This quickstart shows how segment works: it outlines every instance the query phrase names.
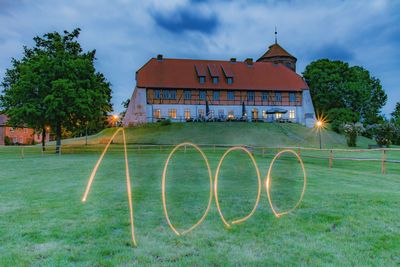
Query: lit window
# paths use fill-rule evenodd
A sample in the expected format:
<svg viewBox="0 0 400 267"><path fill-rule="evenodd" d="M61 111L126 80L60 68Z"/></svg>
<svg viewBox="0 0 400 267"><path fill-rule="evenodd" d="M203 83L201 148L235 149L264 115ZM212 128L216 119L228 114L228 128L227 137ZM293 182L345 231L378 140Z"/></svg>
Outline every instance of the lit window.
<svg viewBox="0 0 400 267"><path fill-rule="evenodd" d="M10 127L10 132L13 133L14 132L14 128L12 127Z"/></svg>
<svg viewBox="0 0 400 267"><path fill-rule="evenodd" d="M295 110L290 110L289 113L289 118L291 119L295 119Z"/></svg>
<svg viewBox="0 0 400 267"><path fill-rule="evenodd" d="M235 94L234 93L236 92L232 91L228 91L227 96L228 100L235 100Z"/></svg>
<svg viewBox="0 0 400 267"><path fill-rule="evenodd" d="M160 90L154 90L153 95L154 93L154 99L160 99Z"/></svg>
<svg viewBox="0 0 400 267"><path fill-rule="evenodd" d="M229 119L233 119L234 117L234 111L233 110L229 110L228 113L228 117Z"/></svg>
<svg viewBox="0 0 400 267"><path fill-rule="evenodd" d="M282 114L280 113L275 113L275 118L278 119L282 117Z"/></svg>
<svg viewBox="0 0 400 267"><path fill-rule="evenodd" d="M204 84L205 82L205 76L200 76L199 78L199 82L200 84Z"/></svg>
<svg viewBox="0 0 400 267"><path fill-rule="evenodd" d="M190 109L185 109L184 114L185 119L190 119L191 118L190 115Z"/></svg>
<svg viewBox="0 0 400 267"><path fill-rule="evenodd" d="M249 91L247 94L247 100L250 101L254 101L254 92L253 91Z"/></svg>
<svg viewBox="0 0 400 267"><path fill-rule="evenodd" d="M200 100L206 100L206 92L205 91L201 91L200 90L199 95Z"/></svg>
<svg viewBox="0 0 400 267"><path fill-rule="evenodd" d="M184 99L186 100L190 100L191 98L191 91L187 90L185 90L184 93Z"/></svg>
<svg viewBox="0 0 400 267"><path fill-rule="evenodd" d="M170 118L175 119L176 119L176 109L169 109L168 114Z"/></svg>
<svg viewBox="0 0 400 267"><path fill-rule="evenodd" d="M218 101L220 98L220 92L218 91L214 91L213 94L213 100L214 100Z"/></svg>
<svg viewBox="0 0 400 267"><path fill-rule="evenodd" d="M229 84L229 85L233 83L233 78L232 77L228 77L227 80L227 84Z"/></svg>
<svg viewBox="0 0 400 267"><path fill-rule="evenodd" d="M267 119L268 115L266 111L264 109L262 112L262 117L265 119Z"/></svg>
<svg viewBox="0 0 400 267"><path fill-rule="evenodd" d="M277 102L281 102L281 92L276 92L275 95L275 101Z"/></svg>
<svg viewBox="0 0 400 267"><path fill-rule="evenodd" d="M267 102L268 100L268 92L262 92L262 101Z"/></svg>
<svg viewBox="0 0 400 267"><path fill-rule="evenodd" d="M289 95L289 101L292 102L296 102L296 94L292 92L290 92Z"/></svg>
<svg viewBox="0 0 400 267"><path fill-rule="evenodd" d="M160 109L155 109L153 112L153 114L154 118L159 119L161 118L161 113Z"/></svg>
<svg viewBox="0 0 400 267"><path fill-rule="evenodd" d="M218 82L218 77L212 77L212 80L213 84L217 84Z"/></svg>

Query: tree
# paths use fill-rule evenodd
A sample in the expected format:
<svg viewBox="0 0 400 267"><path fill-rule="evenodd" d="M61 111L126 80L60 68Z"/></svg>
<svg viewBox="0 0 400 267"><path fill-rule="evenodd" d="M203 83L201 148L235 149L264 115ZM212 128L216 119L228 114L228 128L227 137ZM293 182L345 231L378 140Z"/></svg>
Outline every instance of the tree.
<svg viewBox="0 0 400 267"><path fill-rule="evenodd" d="M120 114L120 118L123 119L126 113L130 102L130 98L127 99L120 104L122 105L124 109Z"/></svg>
<svg viewBox="0 0 400 267"><path fill-rule="evenodd" d="M351 111L351 110L344 108L331 108L327 113L327 117L330 122L331 122L331 129L339 133L342 129L341 126L346 123L355 123L359 121L360 117L359 113Z"/></svg>
<svg viewBox="0 0 400 267"><path fill-rule="evenodd" d="M76 39L79 37L80 29L76 29L71 32L65 31L63 35L56 32L46 34L42 37L34 37L35 46L31 48L24 47L23 59L19 60L13 59L11 69L7 70L2 86L3 94L0 99L0 104L4 111L9 116L11 125L27 125L34 128L41 128L45 134L45 126L49 125L56 130L57 152L59 152L63 130L72 131L96 121L101 121L112 110L110 85L106 80L103 74L96 72L94 65L95 57L95 50L84 53Z"/></svg>
<svg viewBox="0 0 400 267"><path fill-rule="evenodd" d="M392 118L391 117L391 122L398 126L400 126L400 102L397 102L395 108L395 110L390 114Z"/></svg>
<svg viewBox="0 0 400 267"><path fill-rule="evenodd" d="M331 61L327 59L322 59L313 62L307 66L303 74L309 86L314 105L318 113L326 114L332 109L339 108L343 108L359 114L361 121L365 124L376 123L381 120L380 109L386 104L387 96L380 83L380 80L370 76L369 72L363 68L358 66L349 67L348 63L340 61Z"/></svg>
<svg viewBox="0 0 400 267"><path fill-rule="evenodd" d="M364 132L364 128L362 124L358 122L359 123L346 123L341 126L342 128L342 130L346 136L347 144L350 147L356 147L357 141L357 136Z"/></svg>
<svg viewBox="0 0 400 267"><path fill-rule="evenodd" d="M373 136L378 145L383 146L389 147L398 136L399 134L399 130L393 123L387 122L383 123L369 126L372 128Z"/></svg>

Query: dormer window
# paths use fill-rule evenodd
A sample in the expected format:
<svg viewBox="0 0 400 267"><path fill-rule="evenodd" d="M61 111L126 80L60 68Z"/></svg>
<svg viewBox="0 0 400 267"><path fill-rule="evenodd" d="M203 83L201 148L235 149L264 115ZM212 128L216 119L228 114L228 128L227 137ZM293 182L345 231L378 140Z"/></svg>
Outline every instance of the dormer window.
<svg viewBox="0 0 400 267"><path fill-rule="evenodd" d="M234 76L232 71L229 65L227 65L225 66L221 64L221 67L223 72L226 79L226 83L229 85L233 84L233 78Z"/></svg>
<svg viewBox="0 0 400 267"><path fill-rule="evenodd" d="M213 84L218 84L218 77L212 77L212 80Z"/></svg>
<svg viewBox="0 0 400 267"><path fill-rule="evenodd" d="M206 79L206 77L204 76L200 76L199 78L199 82L200 84L204 84Z"/></svg>
<svg viewBox="0 0 400 267"><path fill-rule="evenodd" d="M231 77L227 77L227 79L226 80L228 85L231 85L233 82L233 78Z"/></svg>

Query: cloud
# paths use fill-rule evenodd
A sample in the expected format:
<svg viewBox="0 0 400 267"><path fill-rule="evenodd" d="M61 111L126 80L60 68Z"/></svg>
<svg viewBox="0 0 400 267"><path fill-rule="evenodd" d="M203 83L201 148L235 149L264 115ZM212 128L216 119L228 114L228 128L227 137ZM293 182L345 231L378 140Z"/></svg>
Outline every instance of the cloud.
<svg viewBox="0 0 400 267"><path fill-rule="evenodd" d="M152 16L158 26L170 32L180 34L189 31L193 31L202 33L206 34L210 34L214 33L218 26L218 19L215 13L207 14L203 12L199 12L197 5L191 5L189 6L179 7L169 12L158 11L152 12ZM203 1L195 1L198 2L205 2Z"/></svg>
<svg viewBox="0 0 400 267"><path fill-rule="evenodd" d="M313 53L311 57L315 59L327 58L331 60L335 60L350 61L354 58L354 53L343 45L335 44L327 44L318 49Z"/></svg>

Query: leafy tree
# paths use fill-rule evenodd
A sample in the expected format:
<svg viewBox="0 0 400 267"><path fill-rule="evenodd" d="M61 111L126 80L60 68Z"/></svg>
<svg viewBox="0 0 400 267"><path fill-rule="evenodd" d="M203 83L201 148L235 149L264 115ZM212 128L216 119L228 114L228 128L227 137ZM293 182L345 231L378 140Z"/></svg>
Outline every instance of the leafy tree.
<svg viewBox="0 0 400 267"><path fill-rule="evenodd" d="M123 119L126 113L130 102L130 98L127 99L120 104L122 105L124 109L120 114L121 119Z"/></svg>
<svg viewBox="0 0 400 267"><path fill-rule="evenodd" d="M314 105L318 113L327 114L331 109L340 108L344 108L360 115L361 121L365 124L371 124L381 121L380 110L386 103L387 99L387 95L381 87L380 80L370 76L369 72L363 68L358 66L349 67L348 63L340 61L331 61L327 59L322 59L313 62L307 66L303 74L309 86Z"/></svg>
<svg viewBox="0 0 400 267"><path fill-rule="evenodd" d="M342 128L342 130L346 136L347 144L350 147L356 147L357 141L357 136L361 134L365 130L362 124L358 122L356 123L346 123L341 126Z"/></svg>
<svg viewBox="0 0 400 267"><path fill-rule="evenodd" d="M331 122L331 129L339 133L342 130L341 126L346 123L354 123L359 121L360 117L359 113L355 112L352 111L346 108L331 108L327 113L327 117L330 122Z"/></svg>
<svg viewBox="0 0 400 267"><path fill-rule="evenodd" d="M24 54L21 60L12 59L12 68L7 71L2 85L3 89L3 94L0 99L0 105L9 116L11 125L27 125L34 128L41 128L45 134L45 125L49 125L56 130L57 153L61 144L63 129L67 132L72 131L91 122L101 120L112 110L110 85L102 74L96 71L94 66L95 56L95 50L84 53L77 39L81 29L76 29L71 32L66 31L62 34L55 32L46 34L42 37L34 37L35 46L31 48L24 47Z"/></svg>
<svg viewBox="0 0 400 267"><path fill-rule="evenodd" d="M397 102L395 108L395 109L391 114L391 122L397 125L398 127L400 124L400 102Z"/></svg>
<svg viewBox="0 0 400 267"><path fill-rule="evenodd" d="M380 124L370 125L369 127L373 134L373 136L378 145L383 146L387 146L388 148L399 135L399 129L393 123L387 122L385 122Z"/></svg>

